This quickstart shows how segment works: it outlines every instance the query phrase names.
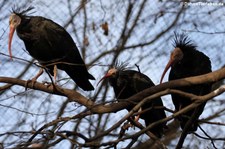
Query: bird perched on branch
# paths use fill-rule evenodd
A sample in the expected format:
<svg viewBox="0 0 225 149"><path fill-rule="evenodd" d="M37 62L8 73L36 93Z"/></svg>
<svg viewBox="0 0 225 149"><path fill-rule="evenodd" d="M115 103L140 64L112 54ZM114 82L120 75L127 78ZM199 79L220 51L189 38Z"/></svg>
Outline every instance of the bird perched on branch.
<svg viewBox="0 0 225 149"><path fill-rule="evenodd" d="M133 70L129 70L126 68L126 64L121 64L123 65L116 64L113 68L109 69L105 76L98 82L100 82L105 79L108 80L109 84L113 87L116 97L119 101L126 99L144 90L145 89L155 86L151 79L142 73ZM146 126L147 126L152 123L162 119L166 117L164 110L163 105L161 98L157 98L152 101L144 104L141 108L144 113L143 112L140 116L145 122ZM165 128L166 123L162 123L150 129L151 132L158 137L162 137L164 126ZM133 105L126 108L129 112L132 108L136 105Z"/></svg>
<svg viewBox="0 0 225 149"><path fill-rule="evenodd" d="M72 38L66 30L58 24L49 19L43 17L37 16L30 16L26 15L34 8L30 7L24 10L13 9L10 18L9 22L10 26L9 43L9 54L12 59L11 46L12 39L15 29L17 32L17 34L22 41L23 39L26 49L33 58L37 60L43 66L47 68L48 72L56 78L56 68L63 70L68 74L79 87L86 91L89 91L95 89L89 81L89 79L93 80L95 79L92 75L88 73L85 63L82 59L77 47Z"/></svg>
<svg viewBox="0 0 225 149"><path fill-rule="evenodd" d="M196 49L196 45L184 34L179 34L175 33L174 46L174 50L171 52L170 59L163 72L160 83L161 83L164 77L164 76L170 67L171 67L171 69L169 75L169 80L174 80L188 77L201 75L212 72L211 71L211 64L210 60L205 54L201 52ZM189 128L188 127L188 132L192 132L197 130L198 124L197 120L202 113L204 109L206 103L202 103L201 105L194 109L178 117L179 122L180 120L180 125L183 130L185 126L189 119L193 116L193 121ZM211 84L206 83L204 84L191 86L189 87L182 87L176 88L179 90L201 96L202 95L208 94L211 90ZM175 106L176 111L178 111L183 108L189 105L194 102L190 99L176 94L171 94L173 103Z"/></svg>

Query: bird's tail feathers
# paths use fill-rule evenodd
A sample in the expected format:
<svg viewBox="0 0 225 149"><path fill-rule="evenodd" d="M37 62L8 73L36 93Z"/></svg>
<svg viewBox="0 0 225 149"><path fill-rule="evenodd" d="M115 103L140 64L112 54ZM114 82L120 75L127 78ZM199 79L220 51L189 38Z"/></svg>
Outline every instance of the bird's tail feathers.
<svg viewBox="0 0 225 149"><path fill-rule="evenodd" d="M95 80L95 78L90 74L88 74L88 78L91 80Z"/></svg>
<svg viewBox="0 0 225 149"><path fill-rule="evenodd" d="M94 88L91 83L90 83L88 79L73 79L79 87L83 89L85 91L89 91L94 90Z"/></svg>
<svg viewBox="0 0 225 149"><path fill-rule="evenodd" d="M89 79L93 80L95 79L92 75L87 72L89 74L83 74L79 73L84 71L82 71L78 72L79 71L78 69L76 73L76 71L74 71L71 69L67 70L65 70L66 72L77 85L85 91L89 91L94 90L94 88L90 82Z"/></svg>

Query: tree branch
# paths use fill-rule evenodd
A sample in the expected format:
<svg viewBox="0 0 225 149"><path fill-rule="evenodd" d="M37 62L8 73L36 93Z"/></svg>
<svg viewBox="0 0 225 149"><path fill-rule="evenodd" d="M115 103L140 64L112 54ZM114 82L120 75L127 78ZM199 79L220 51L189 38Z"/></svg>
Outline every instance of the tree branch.
<svg viewBox="0 0 225 149"><path fill-rule="evenodd" d="M74 90L62 88L56 85L45 85L41 83L37 82L34 83L34 85L30 82L14 78L4 77L0 77L0 82L23 86L29 88L41 91L52 94L68 97L71 101L76 102L86 107L92 111L90 112L101 114L105 113L116 112L123 109L131 104L130 101L134 101L136 102L140 101L149 96L166 89L171 89L179 87L196 85L206 83L213 83L225 78L225 68L223 68L213 72L203 75L192 77L181 79L176 80L168 82L146 89L143 91L131 97L124 101L122 101L118 103L113 103L109 105L100 104L96 104L91 100L79 93ZM158 96L162 96L164 95L172 93L170 92L166 92L165 94L161 94ZM184 94L187 95L189 94Z"/></svg>

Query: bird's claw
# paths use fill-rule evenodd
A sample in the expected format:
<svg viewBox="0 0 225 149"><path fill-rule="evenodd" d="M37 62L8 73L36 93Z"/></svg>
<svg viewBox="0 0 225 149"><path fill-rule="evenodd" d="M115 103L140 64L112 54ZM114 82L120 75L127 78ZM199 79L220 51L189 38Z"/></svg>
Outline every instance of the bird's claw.
<svg viewBox="0 0 225 149"><path fill-rule="evenodd" d="M140 114L139 114L135 116L134 121L137 122L138 122L140 118ZM138 113L142 112L142 108L140 107L138 111Z"/></svg>
<svg viewBox="0 0 225 149"><path fill-rule="evenodd" d="M131 127L133 127L133 125L129 122L128 122L124 123L124 125L122 127L123 130L127 130Z"/></svg>
<svg viewBox="0 0 225 149"><path fill-rule="evenodd" d="M43 80L42 84L48 86L46 87L50 87L52 85L56 85L56 81L55 83L44 81Z"/></svg>
<svg viewBox="0 0 225 149"><path fill-rule="evenodd" d="M41 75L43 72L43 68L41 68L36 76L30 80L27 80L25 84L25 90L27 90L28 86L29 83L32 82L31 87L32 88L34 88L34 85L36 81Z"/></svg>
<svg viewBox="0 0 225 149"><path fill-rule="evenodd" d="M138 116L135 116L134 121L138 122L137 121L139 120L140 116L140 115L136 115Z"/></svg>
<svg viewBox="0 0 225 149"><path fill-rule="evenodd" d="M32 83L30 88L34 88L34 85L37 79L36 78L32 78L34 79L28 80L26 81L25 86L25 90L27 90L29 82L30 83L31 82Z"/></svg>

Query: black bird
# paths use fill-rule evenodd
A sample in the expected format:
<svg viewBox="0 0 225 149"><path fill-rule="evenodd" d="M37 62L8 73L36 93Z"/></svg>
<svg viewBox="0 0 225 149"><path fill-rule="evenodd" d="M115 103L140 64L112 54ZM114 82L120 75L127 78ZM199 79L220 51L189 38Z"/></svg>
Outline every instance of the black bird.
<svg viewBox="0 0 225 149"><path fill-rule="evenodd" d="M108 71L106 74L99 82L103 80L103 79L107 79L109 83L113 88L117 99L120 101L128 98L144 90L153 86L155 86L151 79L142 73L132 70L128 70L126 69L126 65L122 64L124 65L117 65L110 69ZM151 102L144 104L142 108L142 111L147 110L146 112L140 115L140 119L141 117L145 122L146 126L154 122L164 118L166 117L166 115L163 108L163 104L161 98L157 98ZM166 124L167 123L162 123L149 130L158 137L160 138L161 137L163 133L163 129L165 128ZM136 105L133 105L126 108L129 112L132 108ZM157 105L157 109L155 108Z"/></svg>
<svg viewBox="0 0 225 149"><path fill-rule="evenodd" d="M11 46L12 39L15 29L17 32L17 34L24 42L26 49L33 58L39 61L40 64L46 67L51 74L55 76L57 75L52 71L56 67L60 69L65 71L73 80L79 87L86 91L94 90L94 88L89 81L89 79L94 80L95 78L90 74L88 72L83 60L82 59L77 47L72 38L66 30L58 24L49 19L39 16L30 16L26 15L34 8L30 7L23 11L17 10L12 10L12 14L10 16L9 25L10 23L9 46L9 50L10 56L12 59Z"/></svg>
<svg viewBox="0 0 225 149"><path fill-rule="evenodd" d="M179 34L175 33L174 46L175 49L171 53L169 62L168 62L162 75L160 83L162 82L164 76L169 68L171 67L171 70L169 76L169 80L174 80L188 77L201 75L212 72L211 71L211 64L210 60L205 54L201 52L196 49L196 45L184 34ZM206 103L204 103L199 106L193 110L190 111L177 118L180 122L181 128L183 129L191 116L193 115L195 110L195 118L192 124L189 128L188 132L192 132L197 130L198 125L197 121L199 117L202 113L204 109ZM181 87L176 89L178 89L185 92L191 93L197 95L204 95L210 92L211 90L211 84L205 83L206 84L197 85L189 87ZM191 99L187 98L175 94L171 94L173 103L175 106L176 112L192 103Z"/></svg>

